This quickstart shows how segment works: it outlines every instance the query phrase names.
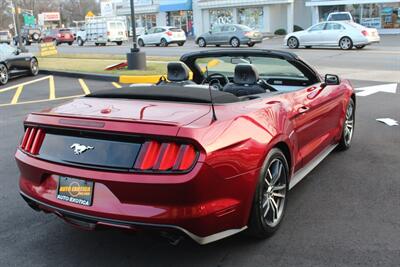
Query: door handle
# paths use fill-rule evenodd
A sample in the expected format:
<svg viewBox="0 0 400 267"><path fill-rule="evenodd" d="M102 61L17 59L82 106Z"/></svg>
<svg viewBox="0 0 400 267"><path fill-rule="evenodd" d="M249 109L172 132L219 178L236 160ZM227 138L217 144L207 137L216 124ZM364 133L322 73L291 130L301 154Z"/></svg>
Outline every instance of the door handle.
<svg viewBox="0 0 400 267"><path fill-rule="evenodd" d="M307 110L308 112L310 108L306 106L303 106L298 109L299 114L303 114L307 112Z"/></svg>

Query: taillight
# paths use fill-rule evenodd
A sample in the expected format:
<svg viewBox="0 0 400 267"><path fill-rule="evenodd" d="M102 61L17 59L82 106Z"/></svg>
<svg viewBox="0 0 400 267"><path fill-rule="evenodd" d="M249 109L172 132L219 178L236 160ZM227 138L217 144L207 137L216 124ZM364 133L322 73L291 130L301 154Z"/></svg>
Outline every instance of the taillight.
<svg viewBox="0 0 400 267"><path fill-rule="evenodd" d="M368 36L368 31L367 30L363 30L362 33L364 36Z"/></svg>
<svg viewBox="0 0 400 267"><path fill-rule="evenodd" d="M57 34L57 37L60 38L61 38L61 34Z"/></svg>
<svg viewBox="0 0 400 267"><path fill-rule="evenodd" d="M252 36L252 32L245 32L244 35L248 37Z"/></svg>
<svg viewBox="0 0 400 267"><path fill-rule="evenodd" d="M168 31L165 33L169 36L172 36L174 34L170 31Z"/></svg>
<svg viewBox="0 0 400 267"><path fill-rule="evenodd" d="M195 149L192 145L188 144L179 144L172 142L168 142L148 141L143 144L138 157L135 164L134 169L140 171L169 172L183 172L188 170L193 167L197 157L197 153Z"/></svg>
<svg viewBox="0 0 400 267"><path fill-rule="evenodd" d="M28 127L26 130L21 143L20 148L26 152L30 153L31 154L36 155L38 154L43 141L45 136L45 133L43 129L38 128Z"/></svg>

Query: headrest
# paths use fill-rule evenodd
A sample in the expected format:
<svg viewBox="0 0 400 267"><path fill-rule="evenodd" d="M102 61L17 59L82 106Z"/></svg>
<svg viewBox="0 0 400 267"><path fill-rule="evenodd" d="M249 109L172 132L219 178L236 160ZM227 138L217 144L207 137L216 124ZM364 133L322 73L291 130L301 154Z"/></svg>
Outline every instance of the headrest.
<svg viewBox="0 0 400 267"><path fill-rule="evenodd" d="M185 81L189 80L189 71L185 64L184 64L181 62L169 62L167 66L167 78L169 81L176 82Z"/></svg>
<svg viewBox="0 0 400 267"><path fill-rule="evenodd" d="M234 83L237 84L243 85L248 84L256 84L259 79L259 75L257 70L255 69L253 65L249 64L239 64L235 66L234 77Z"/></svg>

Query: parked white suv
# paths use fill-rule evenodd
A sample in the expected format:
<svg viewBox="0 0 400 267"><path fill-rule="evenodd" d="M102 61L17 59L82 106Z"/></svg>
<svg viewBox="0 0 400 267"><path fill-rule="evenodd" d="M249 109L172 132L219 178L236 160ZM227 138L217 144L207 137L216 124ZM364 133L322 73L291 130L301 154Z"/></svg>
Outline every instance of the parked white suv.
<svg viewBox="0 0 400 267"><path fill-rule="evenodd" d="M354 20L350 12L333 12L328 15L327 21L351 21L353 22Z"/></svg>
<svg viewBox="0 0 400 267"><path fill-rule="evenodd" d="M186 41L186 36L185 32L181 29L176 27L166 26L161 27L154 27L149 30L143 35L138 38L138 44L142 47L146 45L153 45L165 47L170 44L175 43L179 45L179 46L183 46Z"/></svg>

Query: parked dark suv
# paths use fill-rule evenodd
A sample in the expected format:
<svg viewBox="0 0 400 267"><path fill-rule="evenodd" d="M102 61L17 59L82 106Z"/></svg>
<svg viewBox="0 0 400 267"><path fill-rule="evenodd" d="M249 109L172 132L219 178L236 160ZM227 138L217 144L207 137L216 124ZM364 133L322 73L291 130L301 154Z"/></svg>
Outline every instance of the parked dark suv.
<svg viewBox="0 0 400 267"><path fill-rule="evenodd" d="M32 43L40 43L41 41L41 31L39 28L27 26L23 26L21 29L20 33L21 33L22 42L25 46L29 46ZM18 36L15 36L14 39L14 45L18 45Z"/></svg>

